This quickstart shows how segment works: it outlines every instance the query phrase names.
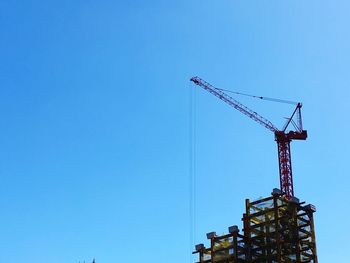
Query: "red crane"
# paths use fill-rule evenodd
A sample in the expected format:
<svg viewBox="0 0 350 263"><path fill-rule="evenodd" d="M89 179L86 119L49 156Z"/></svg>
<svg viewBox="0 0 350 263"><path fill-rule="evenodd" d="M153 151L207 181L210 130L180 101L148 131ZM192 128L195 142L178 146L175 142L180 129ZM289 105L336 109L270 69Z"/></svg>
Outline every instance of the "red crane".
<svg viewBox="0 0 350 263"><path fill-rule="evenodd" d="M307 136L307 131L302 128L301 108L303 104L299 103L296 103L296 107L291 116L281 130L277 129L271 122L254 111L250 109L228 95L221 89L216 88L207 82L198 77L192 77L190 80L197 85L201 87L247 116L271 131L274 133L278 148L279 171L280 179L280 189L285 195L287 199L291 199L294 195L291 158L290 143L293 140L306 140ZM286 131L291 123L295 130ZM295 123L294 119L295 114L297 119Z"/></svg>

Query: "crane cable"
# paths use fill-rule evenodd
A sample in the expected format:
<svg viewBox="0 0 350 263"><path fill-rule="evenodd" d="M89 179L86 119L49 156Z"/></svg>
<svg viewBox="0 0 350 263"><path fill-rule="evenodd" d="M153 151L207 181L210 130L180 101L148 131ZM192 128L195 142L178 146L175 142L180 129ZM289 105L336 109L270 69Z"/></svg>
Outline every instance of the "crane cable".
<svg viewBox="0 0 350 263"><path fill-rule="evenodd" d="M215 88L221 91L227 92L239 95L255 98L263 100L271 101L276 102L290 104L296 105L299 103L297 102L286 100L281 99L266 97L253 95L239 92L235 91L227 90L225 89Z"/></svg>
<svg viewBox="0 0 350 263"><path fill-rule="evenodd" d="M196 90L194 86L189 83L190 87L189 88L190 95L189 96L189 140L189 196L189 231L190 229L189 238L189 262L192 263L193 261L192 253L196 236Z"/></svg>

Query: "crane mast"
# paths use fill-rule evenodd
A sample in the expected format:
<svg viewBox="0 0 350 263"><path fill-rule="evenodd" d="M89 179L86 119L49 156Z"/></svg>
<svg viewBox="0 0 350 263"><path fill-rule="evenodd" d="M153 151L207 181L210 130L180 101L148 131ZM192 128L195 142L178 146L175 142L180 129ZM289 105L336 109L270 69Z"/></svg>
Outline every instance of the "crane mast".
<svg viewBox="0 0 350 263"><path fill-rule="evenodd" d="M198 77L192 77L190 80L195 84L201 87L247 116L274 133L276 142L278 147L279 174L280 176L280 189L285 195L287 199L291 199L294 195L291 155L290 146L290 142L293 140L306 140L307 136L307 131L302 129L301 109L302 105L301 103L297 103L295 110L284 126L282 130L277 129L271 122L254 111L237 101L220 89L216 88L207 82ZM291 123L295 129L288 132L285 132ZM297 122L294 121L295 114L297 117Z"/></svg>

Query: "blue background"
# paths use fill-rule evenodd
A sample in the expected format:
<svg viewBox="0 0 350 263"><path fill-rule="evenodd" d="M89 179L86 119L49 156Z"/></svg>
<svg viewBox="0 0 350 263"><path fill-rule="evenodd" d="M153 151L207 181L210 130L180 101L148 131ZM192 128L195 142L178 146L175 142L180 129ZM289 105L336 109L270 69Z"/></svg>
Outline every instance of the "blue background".
<svg viewBox="0 0 350 263"><path fill-rule="evenodd" d="M96 262L193 262L190 252L194 243L206 243L205 232L226 233L228 225L241 224L245 198L255 199L269 194L278 184L277 151L273 134L204 91L189 84L190 77L197 74L217 87L271 97L302 101L304 126L310 132L307 142L292 142L292 154L296 196L317 206L315 220L319 262L347 262L349 183L349 141L346 136L349 130L349 66L350 60L349 1L284 1L210 0L146 1L33 1L13 1L1 0L0 5L0 118L1 122L0 141L0 262L77 262L96 258ZM240 101L268 118L280 127L293 110L293 106L252 100L241 96ZM190 224L191 193L195 201L195 222ZM191 164L195 163L195 172L191 172Z"/></svg>

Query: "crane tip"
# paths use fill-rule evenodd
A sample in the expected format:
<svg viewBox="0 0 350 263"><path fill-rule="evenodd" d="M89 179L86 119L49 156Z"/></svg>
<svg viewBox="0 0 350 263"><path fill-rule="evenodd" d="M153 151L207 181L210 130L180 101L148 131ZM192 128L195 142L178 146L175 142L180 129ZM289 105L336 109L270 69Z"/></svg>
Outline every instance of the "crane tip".
<svg viewBox="0 0 350 263"><path fill-rule="evenodd" d="M193 77L189 80L193 82L196 84L200 83L199 82L199 78L196 76Z"/></svg>

